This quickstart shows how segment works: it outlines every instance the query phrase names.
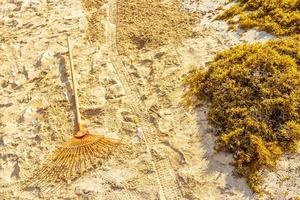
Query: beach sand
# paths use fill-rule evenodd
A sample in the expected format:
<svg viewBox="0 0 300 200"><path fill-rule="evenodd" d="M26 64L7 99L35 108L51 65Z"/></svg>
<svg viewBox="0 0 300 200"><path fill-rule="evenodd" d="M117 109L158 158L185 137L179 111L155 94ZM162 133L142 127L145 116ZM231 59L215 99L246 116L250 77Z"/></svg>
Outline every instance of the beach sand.
<svg viewBox="0 0 300 200"><path fill-rule="evenodd" d="M244 178L233 176L232 155L214 151L214 140L213 129L206 120L206 105L196 110L184 106L183 97L185 89L183 79L195 67L206 67L218 52L238 44L269 40L274 37L266 33L253 30L229 32L226 22L212 20L221 11L217 9L226 2L221 0L183 1L184 9L198 15L200 19L192 29L198 34L194 37L185 34L179 42L170 41L159 47L151 45L147 50L141 49L126 49L126 44L117 42L121 30L118 26L118 4L117 0L91 1L99 5L94 9L78 0L27 0L15 1L5 0L0 3L0 96L0 193L0 199L70 199L180 199L207 200L276 199L283 200L296 198L300 189L300 162L299 154L289 155L279 161L277 168L271 171L265 169L263 187L265 193L261 196L253 193L249 188ZM48 194L40 193L37 188L26 191L16 191L14 184L29 177L43 162L47 156L71 137L73 132L73 117L69 67L66 40L67 33L71 35L73 47L72 51L79 88L79 97L83 119L90 131L110 137L123 137L127 146L119 151L103 165L72 182L63 185L61 189ZM148 144L153 150L149 153L143 134ZM172 1L163 1L167 4Z"/></svg>

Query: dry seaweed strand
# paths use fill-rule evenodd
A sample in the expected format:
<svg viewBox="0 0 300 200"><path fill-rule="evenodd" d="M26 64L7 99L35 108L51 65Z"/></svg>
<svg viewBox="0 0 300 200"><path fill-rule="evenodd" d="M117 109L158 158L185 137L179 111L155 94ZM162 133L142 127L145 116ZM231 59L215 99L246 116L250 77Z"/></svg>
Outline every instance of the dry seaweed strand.
<svg viewBox="0 0 300 200"><path fill-rule="evenodd" d="M229 1L238 3L228 9L222 14L215 19L225 19L234 26L237 25L241 28L244 29L256 28L260 30L269 32L279 36L291 35L300 34L300 0L239 0L233 1ZM239 16L238 20L234 20L235 16Z"/></svg>
<svg viewBox="0 0 300 200"><path fill-rule="evenodd" d="M112 153L120 145L120 140L109 138L99 135L91 134L82 124L79 109L79 104L77 92L77 88L75 76L72 56L69 37L68 38L68 45L72 79L72 83L74 95L75 113L75 136L64 144L51 155L46 160L40 169L38 169L34 176L25 183L21 185L21 189L32 188L37 188L43 192L50 192L55 191L64 185L64 183L68 183L80 177L84 173L91 169L97 167L107 160Z"/></svg>
<svg viewBox="0 0 300 200"><path fill-rule="evenodd" d="M188 105L199 105L199 102L209 102L210 106L208 114L208 120L216 129L216 134L218 138L216 142L216 149L224 151L231 152L235 159L234 164L239 174L247 177L250 187L257 192L261 191L259 184L261 180L260 171L265 167L274 167L278 158L285 153L293 152L297 151L300 138L300 35L283 39L278 39L262 44L241 45L221 53L216 56L214 61L210 63L208 70L200 69L195 71L186 79L189 89L186 98Z"/></svg>

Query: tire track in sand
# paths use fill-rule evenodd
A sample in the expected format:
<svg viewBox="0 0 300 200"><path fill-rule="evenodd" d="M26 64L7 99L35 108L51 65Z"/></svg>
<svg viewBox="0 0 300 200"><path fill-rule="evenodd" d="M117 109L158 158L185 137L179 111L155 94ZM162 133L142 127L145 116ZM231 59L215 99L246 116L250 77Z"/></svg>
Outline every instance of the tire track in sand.
<svg viewBox="0 0 300 200"><path fill-rule="evenodd" d="M159 187L161 196L162 199L171 200L176 200L182 199L182 193L180 185L176 177L175 172L168 158L160 156L159 152L155 151L155 136L159 131L151 122L151 116L148 114L149 112L146 105L142 99L142 96L138 87L134 83L133 78L125 64L122 61L122 57L118 55L117 44L117 4L117 0L109 0L107 8L107 22L105 26L105 31L106 41L109 48L109 53L110 63L106 63L114 68L119 80L120 80L125 91L127 97L132 101L131 108L136 115L140 118L139 127L141 127L138 132L144 141L148 153L151 160L152 167L155 173L157 179L157 183Z"/></svg>

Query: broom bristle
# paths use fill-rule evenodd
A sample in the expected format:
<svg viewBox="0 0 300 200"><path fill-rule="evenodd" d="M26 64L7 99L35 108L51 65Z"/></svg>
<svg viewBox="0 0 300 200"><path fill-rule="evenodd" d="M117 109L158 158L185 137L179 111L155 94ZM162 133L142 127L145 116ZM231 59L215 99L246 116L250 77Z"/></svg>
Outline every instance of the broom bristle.
<svg viewBox="0 0 300 200"><path fill-rule="evenodd" d="M33 177L24 184L22 188L23 189L35 188L43 192L49 192L57 190L65 184L77 179L84 173L94 168L101 166L104 161L106 161L113 152L120 144L120 140L109 138L102 136L92 134L88 134L80 138L73 138L68 141L61 147L54 152L45 162L40 169L37 170Z"/></svg>

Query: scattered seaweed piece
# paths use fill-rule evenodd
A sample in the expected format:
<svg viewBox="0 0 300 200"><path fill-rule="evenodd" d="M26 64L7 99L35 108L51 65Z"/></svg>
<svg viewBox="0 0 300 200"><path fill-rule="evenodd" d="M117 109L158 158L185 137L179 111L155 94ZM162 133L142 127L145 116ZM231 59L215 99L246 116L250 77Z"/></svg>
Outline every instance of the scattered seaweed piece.
<svg viewBox="0 0 300 200"><path fill-rule="evenodd" d="M239 174L247 177L250 187L257 192L261 192L260 183L261 179L260 174L262 168L269 167L275 167L277 159L285 153L297 151L300 138L300 35L283 39L277 39L266 43L248 44L238 46L220 53L216 56L214 61L210 63L207 70L201 69L194 70L191 75L186 78L186 82L189 88L185 98L187 104L193 106L199 106L199 102L208 102L210 106L208 113L208 120L216 129L216 134L218 138L216 142L216 149L220 151L226 151L232 153L235 159L234 164Z"/></svg>
<svg viewBox="0 0 300 200"><path fill-rule="evenodd" d="M278 36L282 36L298 34L300 33L300 0L236 0L237 4L234 5L228 9L222 14L215 18L221 20L226 20L232 25L238 25L240 28L245 29L256 28L260 30L272 33ZM239 20L234 20L235 16L239 16Z"/></svg>

